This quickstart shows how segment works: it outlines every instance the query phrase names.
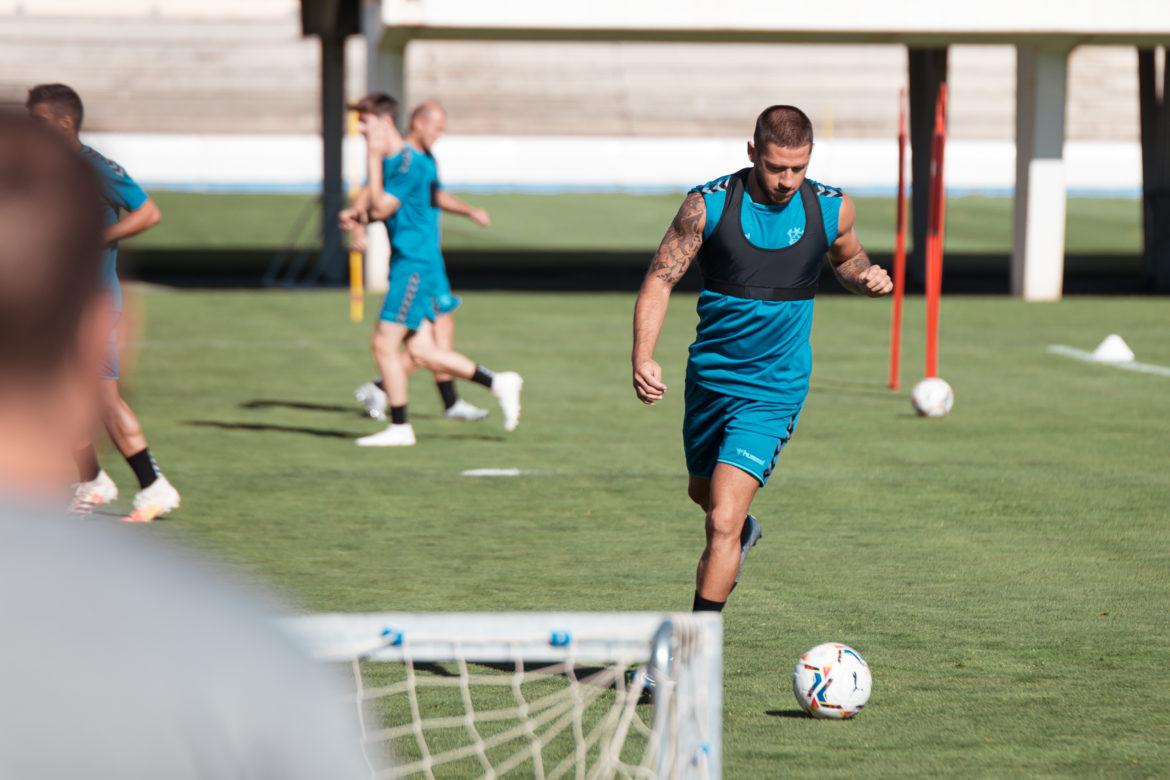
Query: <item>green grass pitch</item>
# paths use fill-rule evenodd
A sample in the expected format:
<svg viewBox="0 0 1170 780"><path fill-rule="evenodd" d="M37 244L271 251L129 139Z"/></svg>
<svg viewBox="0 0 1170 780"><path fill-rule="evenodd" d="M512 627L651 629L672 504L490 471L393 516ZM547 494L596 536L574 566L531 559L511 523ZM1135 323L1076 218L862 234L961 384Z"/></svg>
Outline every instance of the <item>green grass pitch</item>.
<svg viewBox="0 0 1170 780"><path fill-rule="evenodd" d="M1144 361L1170 365L1170 300L1080 298L1048 305L993 298L946 298L942 308L942 373L956 389L956 409L944 420L917 420L905 395L884 389L888 303L828 295L817 302L813 388L796 436L755 508L766 530L725 613L725 749L727 778L846 777L1161 776L1170 764L1170 467L1170 380L1075 362L1044 352L1052 342L1090 349L1109 332L1121 333ZM183 508L171 519L136 531L175 539L231 561L305 610L668 610L689 608L702 534L702 514L686 500L680 437L683 365L694 321L693 297L676 298L658 350L670 389L665 402L646 409L631 395L628 362L632 294L578 295L470 294L457 318L459 347L489 366L519 370L527 377L523 423L513 435L502 434L497 411L484 423L447 422L428 378L413 377L411 409L420 443L407 451L358 449L351 440L380 426L357 415L350 392L371 374L367 325L350 324L345 292L206 292L140 288L144 329L129 387L160 465L183 493ZM876 681L870 705L854 722L825 722L796 717L789 672L799 652L829 639L851 643L868 658ZM906 385L921 371L922 302L907 304ZM512 466L526 473L515 479L467 479L461 470ZM126 493L133 484L127 467L107 452L105 462ZM465 398L490 406L486 391L464 384Z"/></svg>

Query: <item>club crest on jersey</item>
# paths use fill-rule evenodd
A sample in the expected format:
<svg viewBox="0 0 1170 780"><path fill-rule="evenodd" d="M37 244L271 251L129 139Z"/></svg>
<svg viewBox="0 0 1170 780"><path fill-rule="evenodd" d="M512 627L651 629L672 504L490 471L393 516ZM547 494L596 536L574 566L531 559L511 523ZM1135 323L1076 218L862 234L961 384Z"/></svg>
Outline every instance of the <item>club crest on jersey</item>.
<svg viewBox="0 0 1170 780"><path fill-rule="evenodd" d="M793 227L788 230L787 235L790 246L798 242L803 235L804 229L800 227Z"/></svg>

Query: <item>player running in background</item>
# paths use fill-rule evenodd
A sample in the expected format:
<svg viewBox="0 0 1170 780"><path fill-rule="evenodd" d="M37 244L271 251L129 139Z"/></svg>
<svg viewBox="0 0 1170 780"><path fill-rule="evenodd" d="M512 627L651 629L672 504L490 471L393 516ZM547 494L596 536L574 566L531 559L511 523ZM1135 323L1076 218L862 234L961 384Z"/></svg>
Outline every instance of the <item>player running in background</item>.
<svg viewBox="0 0 1170 780"><path fill-rule="evenodd" d="M402 346L415 366L473 381L489 388L502 408L505 430L513 431L519 422L522 378L514 372L494 373L464 356L436 344L434 332L436 285L434 270L440 262L437 209L432 208L432 191L438 175L430 159L403 142L396 128L397 100L383 93L372 93L352 106L359 114L359 126L367 141L368 187L360 198L340 216L343 228L368 218L385 220L391 244L390 285L371 346L388 395L391 423L384 431L356 440L359 446L411 446L417 441L407 414L407 375Z"/></svg>
<svg viewBox="0 0 1170 780"><path fill-rule="evenodd" d="M490 225L490 216L486 210L469 205L447 191L437 176L437 165L431 149L445 130L446 112L436 101L424 101L411 112L410 129L404 141L436 167L436 177L433 188L432 207L441 211L466 216L482 228ZM461 298L452 293L440 247L435 257L437 264L434 270L436 318L434 322L435 342L444 349L454 350L455 323L452 314L461 304ZM441 372L434 375L447 419L464 420L478 420L488 416L488 411L472 404L458 396L453 376ZM377 379L359 386L355 391L355 397L362 405L368 415L377 419L384 417L388 401L382 379ZM365 251L365 226L356 222L351 229L351 248ZM405 366L408 373L417 368L407 354Z"/></svg>
<svg viewBox="0 0 1170 780"><path fill-rule="evenodd" d="M760 115L747 150L752 166L691 189L668 229L646 275L635 308L632 359L633 384L637 397L649 406L662 398L667 389L654 353L672 289L697 258L704 282L697 304L699 323L689 354L685 390L684 447L689 475L688 496L706 512L706 546L698 565L693 609L721 611L739 576L746 554L762 535L758 521L748 513L756 491L767 483L782 449L792 435L809 388L813 301L826 251L838 281L851 292L872 297L889 294L893 285L884 269L872 264L854 231L855 205L841 190L805 179L813 144L812 124L803 112L792 106L771 106Z"/></svg>
<svg viewBox="0 0 1170 780"><path fill-rule="evenodd" d="M26 107L32 116L64 136L69 144L96 170L103 184L106 224L103 274L115 317L121 312L122 296L116 268L118 241L144 232L159 223L161 216L157 206L134 180L117 164L80 142L79 135L84 115L81 99L73 89L63 84L41 84L29 90ZM138 419L121 395L118 383L119 367L116 332L111 332L107 363L104 367L100 393L102 421L111 438L134 472L140 488L134 499L132 513L124 519L134 522L149 522L178 508L181 496L158 468L150 451ZM90 512L93 507L113 501L118 495L117 485L99 465L94 445L92 441L77 454L80 481L75 487L73 510L80 512Z"/></svg>

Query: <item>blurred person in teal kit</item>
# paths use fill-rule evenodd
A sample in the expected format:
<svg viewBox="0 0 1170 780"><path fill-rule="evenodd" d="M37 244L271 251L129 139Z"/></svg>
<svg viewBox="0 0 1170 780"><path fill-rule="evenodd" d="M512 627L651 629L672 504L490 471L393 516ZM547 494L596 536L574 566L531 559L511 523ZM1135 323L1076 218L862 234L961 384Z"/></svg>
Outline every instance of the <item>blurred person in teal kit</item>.
<svg viewBox="0 0 1170 780"><path fill-rule="evenodd" d="M390 423L384 431L356 440L359 447L413 446L417 441L407 413L407 365L470 380L488 388L501 406L504 429L512 432L519 423L523 380L517 372L495 372L435 342L436 266L442 262L439 246L439 214L432 204L437 172L421 152L404 143L397 129L397 100L384 93L371 93L351 106L359 114L359 128L367 142L367 185L351 207L339 215L343 230L373 219L385 220L391 244L389 287L371 345L389 401Z"/></svg>
<svg viewBox="0 0 1170 780"><path fill-rule="evenodd" d="M122 167L81 142L79 136L84 115L81 99L74 90L64 84L41 84L29 90L26 106L31 116L65 137L67 141L96 171L102 183L106 223L103 278L115 316L121 312L122 297L116 268L118 241L144 232L159 223L162 218L158 207ZM149 522L179 508L180 494L160 471L150 451L137 416L123 398L119 388L119 361L116 332L112 331L100 392L103 423L111 438L135 474L140 488L134 499L132 512L125 519L131 522ZM94 443L90 442L77 453L79 480L75 486L73 511L86 513L117 498L117 486L105 471L99 467Z"/></svg>
<svg viewBox="0 0 1170 780"><path fill-rule="evenodd" d="M646 275L635 308L632 360L633 385L638 399L651 406L668 390L653 354L673 288L697 258L704 282L697 306L699 321L687 364L683 437L689 477L688 496L705 511L706 547L697 567L693 609L721 611L738 578L747 553L763 535L758 520L748 513L755 494L768 481L783 447L792 436L809 388L813 301L826 253L839 283L853 293L874 297L889 294L893 285L884 269L872 264L854 232L855 205L841 190L805 178L814 142L811 122L803 112L792 106L771 106L759 116L747 152L752 166L691 189L668 229Z"/></svg>
<svg viewBox="0 0 1170 780"><path fill-rule="evenodd" d="M433 168L433 179L431 205L437 219L442 212L465 216L481 227L491 225L487 210L469 205L443 188L433 153L433 146L445 131L446 113L438 102L427 100L415 107L410 116L410 129L404 141L419 157L418 162ZM446 350L454 350L455 321L452 315L462 302L460 297L452 293L440 247L434 257L433 282L435 314L434 333L436 343ZM473 421L485 418L490 413L460 397L455 387L454 376L439 371L434 377L448 419ZM388 401L383 382L378 378L355 389L355 397L370 416L379 419L384 417ZM365 251L365 226L356 221L347 226L351 233L351 248ZM405 367L408 373L417 368L406 354Z"/></svg>

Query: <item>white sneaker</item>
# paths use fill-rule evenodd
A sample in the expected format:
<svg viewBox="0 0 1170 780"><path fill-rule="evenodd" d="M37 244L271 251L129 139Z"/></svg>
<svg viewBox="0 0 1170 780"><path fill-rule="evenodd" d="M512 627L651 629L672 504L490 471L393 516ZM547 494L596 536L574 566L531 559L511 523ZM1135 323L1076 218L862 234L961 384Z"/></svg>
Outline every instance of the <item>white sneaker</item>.
<svg viewBox="0 0 1170 780"><path fill-rule="evenodd" d="M503 413L505 431L513 431L518 426L521 409L520 397L523 384L523 378L516 372L502 372L495 375L491 388L492 394L497 398Z"/></svg>
<svg viewBox="0 0 1170 780"><path fill-rule="evenodd" d="M180 494L171 484L166 477L160 474L156 480L147 487L139 491L135 496L132 513L122 519L127 522L140 523L147 523L164 516L180 506Z"/></svg>
<svg viewBox="0 0 1170 780"><path fill-rule="evenodd" d="M458 399L455 404L445 411L445 416L447 419L468 421L480 420L489 416L489 411L485 409L478 407L462 399Z"/></svg>
<svg viewBox="0 0 1170 780"><path fill-rule="evenodd" d="M89 514L98 506L112 502L118 497L118 489L116 485L104 470L99 470L99 474L91 481L74 483L73 488L73 497L70 503L69 512L73 514Z"/></svg>
<svg viewBox="0 0 1170 780"><path fill-rule="evenodd" d="M386 393L372 381L364 384L355 389L354 394L355 399L361 404L366 415L375 419L384 419L388 400Z"/></svg>
<svg viewBox="0 0 1170 780"><path fill-rule="evenodd" d="M411 446L416 445L416 440L412 425L408 423L403 424L391 424L384 431L357 439L355 443L362 447L378 447Z"/></svg>

